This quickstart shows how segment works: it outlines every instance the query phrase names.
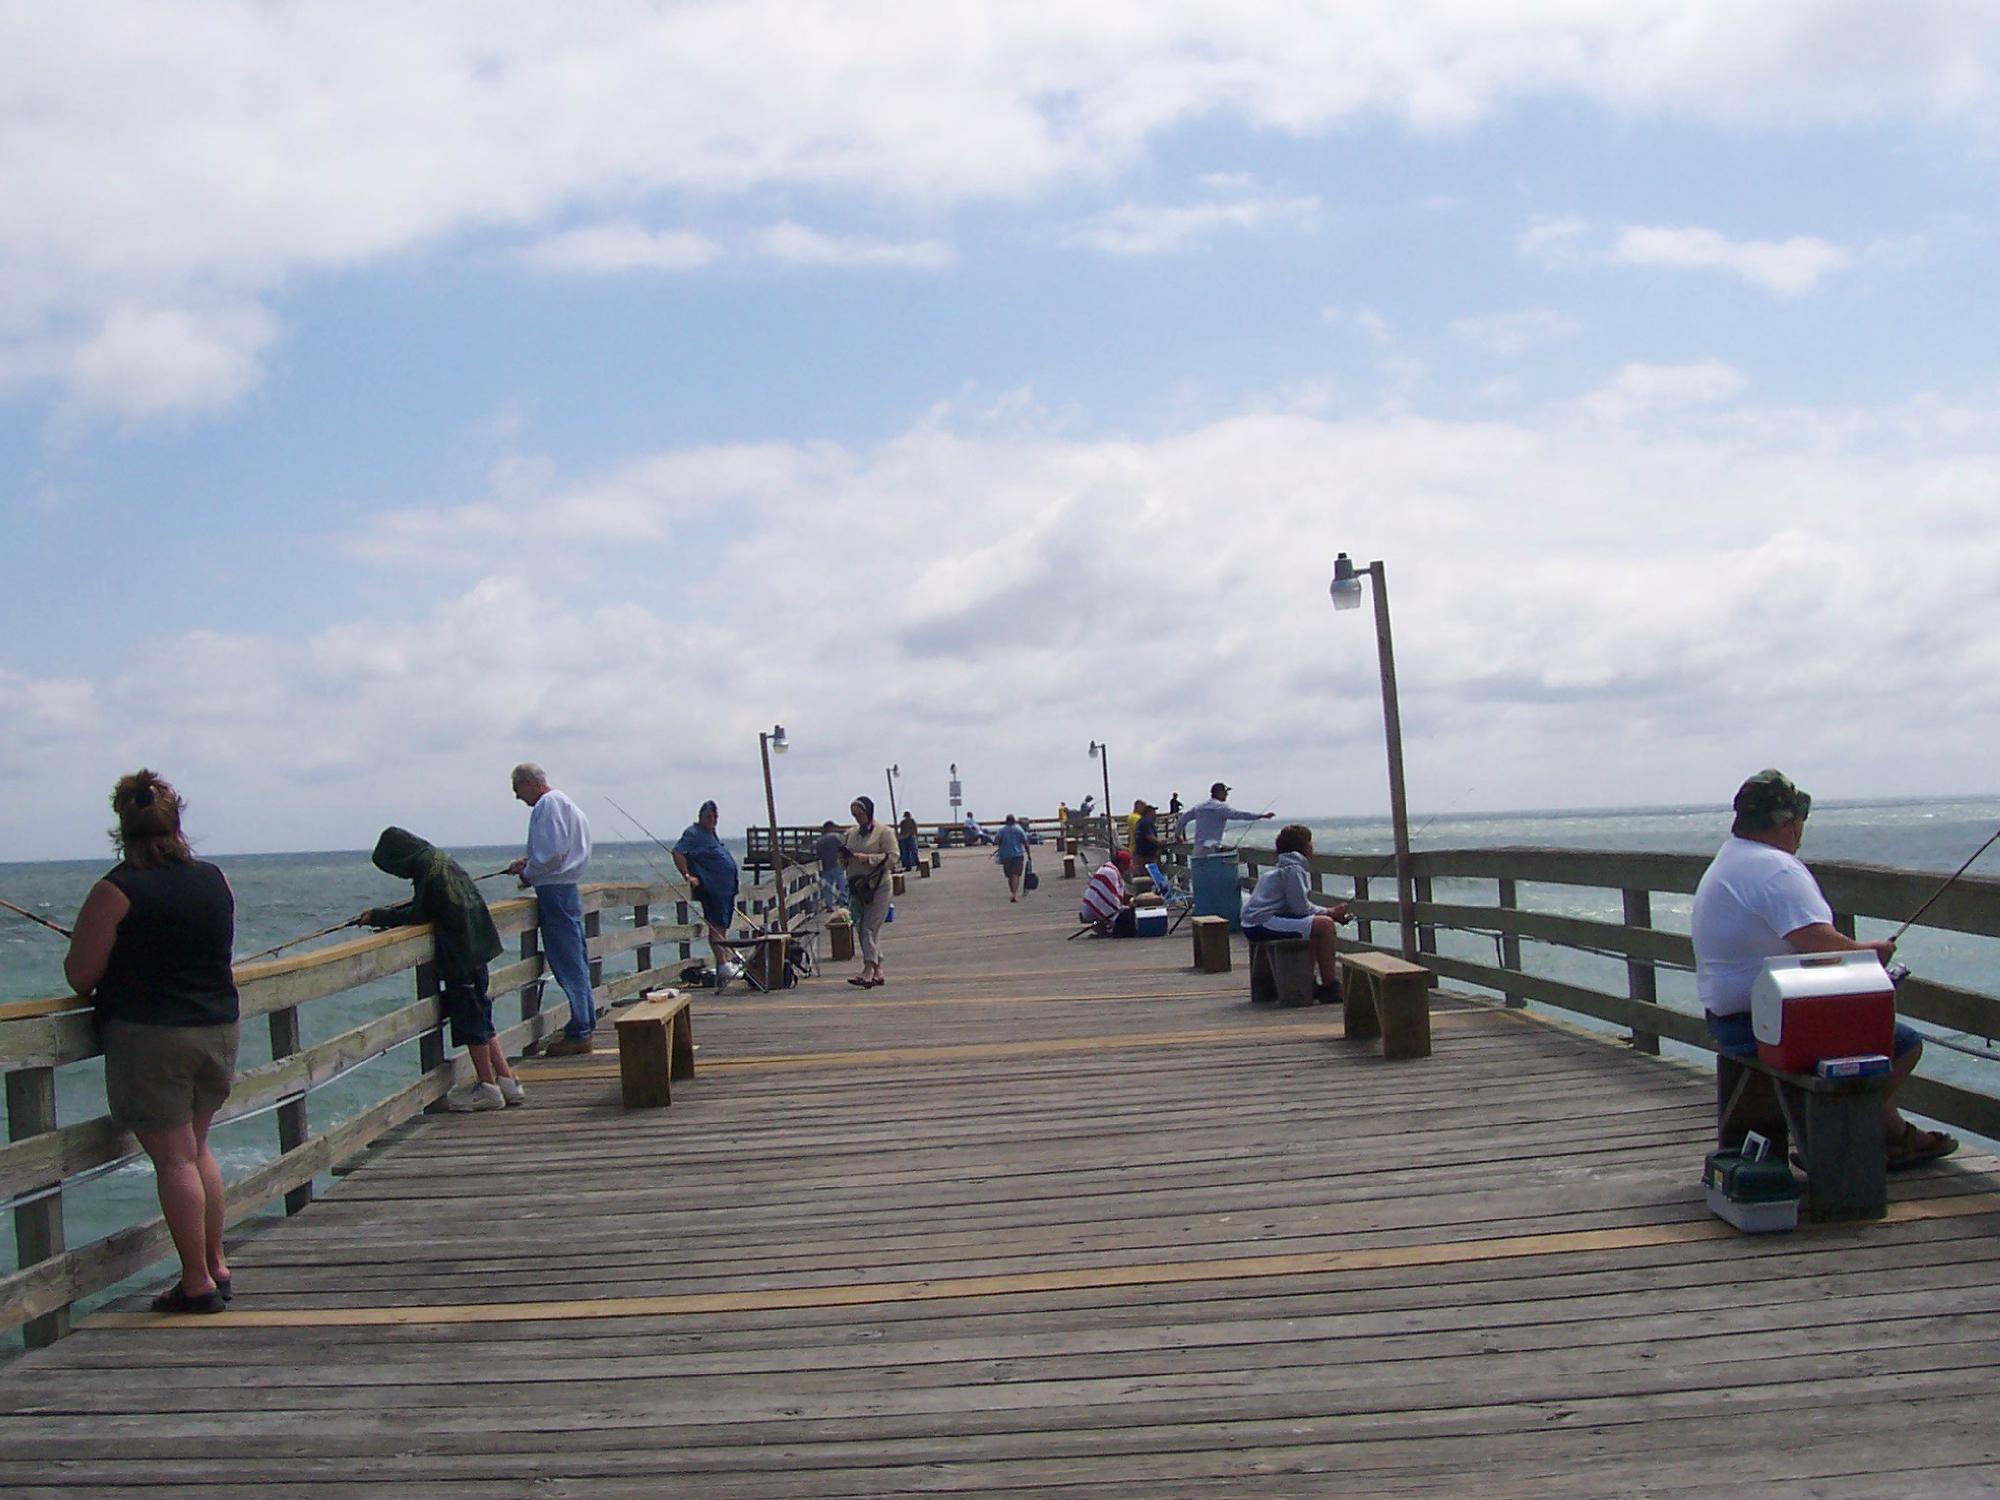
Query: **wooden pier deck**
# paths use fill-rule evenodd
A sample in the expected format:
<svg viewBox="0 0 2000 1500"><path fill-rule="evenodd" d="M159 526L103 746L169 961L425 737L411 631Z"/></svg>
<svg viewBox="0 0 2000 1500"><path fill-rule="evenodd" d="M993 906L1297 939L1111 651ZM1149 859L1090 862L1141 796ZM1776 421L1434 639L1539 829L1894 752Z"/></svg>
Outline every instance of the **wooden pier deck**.
<svg viewBox="0 0 2000 1500"><path fill-rule="evenodd" d="M1186 940L1065 943L1078 885L1051 877L1018 907L979 854L951 853L936 878L913 884L886 933L890 985L864 994L831 975L790 993L697 999L698 1075L665 1111L621 1111L614 1054L523 1065L532 1107L498 1114L424 1117L372 1153L309 1211L247 1237L235 1257L237 1311L176 1321L115 1309L0 1373L0 1488L7 1493L778 1496L1625 1495L1738 1491L1851 1496L2000 1494L2000 1181L1991 1158L1965 1157L1894 1181L1888 1222L1743 1239L1705 1214L1696 1182L1714 1107L1706 1076L1486 1004L1437 999L1433 1058L1396 1064L1341 1038L1337 1009L1253 1010L1244 973L1193 974Z"/></svg>

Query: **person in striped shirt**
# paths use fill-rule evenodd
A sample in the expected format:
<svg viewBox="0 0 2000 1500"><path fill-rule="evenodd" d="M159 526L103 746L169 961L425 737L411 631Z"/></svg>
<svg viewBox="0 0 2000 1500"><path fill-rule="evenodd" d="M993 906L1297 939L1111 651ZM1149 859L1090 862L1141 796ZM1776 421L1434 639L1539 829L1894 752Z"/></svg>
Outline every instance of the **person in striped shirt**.
<svg viewBox="0 0 2000 1500"><path fill-rule="evenodd" d="M1124 876L1131 868L1131 855L1120 849L1094 872L1085 888L1079 911L1079 921L1092 926L1100 936L1131 937L1136 935L1135 918L1124 884Z"/></svg>

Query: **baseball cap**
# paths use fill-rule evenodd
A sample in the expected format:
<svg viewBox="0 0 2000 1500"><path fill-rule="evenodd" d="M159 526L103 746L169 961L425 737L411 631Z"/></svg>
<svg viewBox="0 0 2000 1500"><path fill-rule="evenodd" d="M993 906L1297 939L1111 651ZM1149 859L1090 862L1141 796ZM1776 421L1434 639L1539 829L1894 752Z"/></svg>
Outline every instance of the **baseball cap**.
<svg viewBox="0 0 2000 1500"><path fill-rule="evenodd" d="M1768 768L1745 780L1735 795L1733 806L1738 823L1745 828L1756 830L1776 828L1795 820L1803 822L1810 812L1811 797L1777 769Z"/></svg>

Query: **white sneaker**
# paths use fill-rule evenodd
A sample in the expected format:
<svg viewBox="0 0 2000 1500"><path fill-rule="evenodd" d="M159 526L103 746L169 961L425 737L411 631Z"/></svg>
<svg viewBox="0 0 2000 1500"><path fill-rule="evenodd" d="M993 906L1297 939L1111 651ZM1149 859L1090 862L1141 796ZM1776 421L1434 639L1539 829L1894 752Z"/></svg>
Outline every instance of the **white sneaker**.
<svg viewBox="0 0 2000 1500"><path fill-rule="evenodd" d="M513 1075L497 1078L497 1086L505 1104L510 1107L524 1105L527 1101L526 1090Z"/></svg>
<svg viewBox="0 0 2000 1500"><path fill-rule="evenodd" d="M449 1092L445 1101L447 1110L451 1112L480 1112L505 1109L507 1102L499 1088L493 1084L475 1083L462 1089Z"/></svg>

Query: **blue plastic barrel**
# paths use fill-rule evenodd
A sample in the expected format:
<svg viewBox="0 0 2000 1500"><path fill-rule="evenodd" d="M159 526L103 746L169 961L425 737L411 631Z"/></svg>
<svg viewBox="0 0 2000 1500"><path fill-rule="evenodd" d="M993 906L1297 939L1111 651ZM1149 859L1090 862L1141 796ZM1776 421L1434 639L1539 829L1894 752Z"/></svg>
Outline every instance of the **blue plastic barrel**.
<svg viewBox="0 0 2000 1500"><path fill-rule="evenodd" d="M1237 858L1233 852L1194 856L1190 863L1195 916L1225 916L1232 932L1240 930L1241 889L1239 883Z"/></svg>

